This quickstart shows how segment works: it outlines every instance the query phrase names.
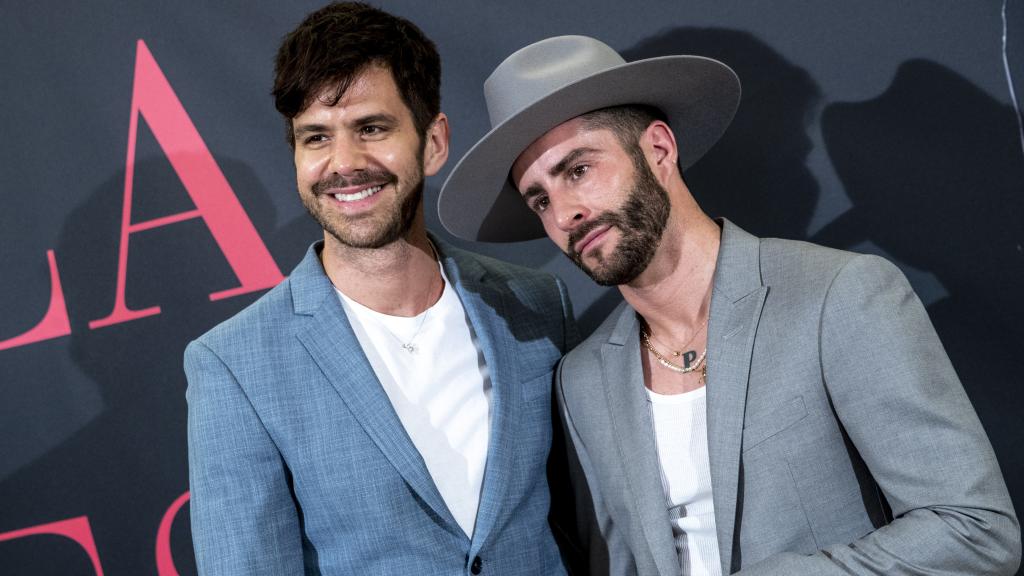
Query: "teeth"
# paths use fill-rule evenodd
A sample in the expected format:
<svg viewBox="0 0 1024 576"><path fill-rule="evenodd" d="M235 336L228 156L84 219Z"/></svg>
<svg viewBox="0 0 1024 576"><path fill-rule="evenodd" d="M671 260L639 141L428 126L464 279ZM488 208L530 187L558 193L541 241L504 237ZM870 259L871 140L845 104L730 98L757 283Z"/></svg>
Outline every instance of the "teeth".
<svg viewBox="0 0 1024 576"><path fill-rule="evenodd" d="M379 185L373 187L362 190L362 191L350 194L335 194L334 198L339 201L344 202L351 202L364 199L380 191L384 187Z"/></svg>

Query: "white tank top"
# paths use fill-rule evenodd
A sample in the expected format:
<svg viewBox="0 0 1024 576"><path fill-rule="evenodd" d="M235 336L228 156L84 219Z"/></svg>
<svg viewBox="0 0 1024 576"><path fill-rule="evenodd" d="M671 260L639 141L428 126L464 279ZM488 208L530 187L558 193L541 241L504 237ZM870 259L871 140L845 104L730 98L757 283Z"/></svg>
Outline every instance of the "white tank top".
<svg viewBox="0 0 1024 576"><path fill-rule="evenodd" d="M661 471L661 477L669 515L683 576L721 576L721 566L718 548L708 453L706 414L706 386L696 390L682 394L664 395L647 390L651 403L652 417Z"/></svg>

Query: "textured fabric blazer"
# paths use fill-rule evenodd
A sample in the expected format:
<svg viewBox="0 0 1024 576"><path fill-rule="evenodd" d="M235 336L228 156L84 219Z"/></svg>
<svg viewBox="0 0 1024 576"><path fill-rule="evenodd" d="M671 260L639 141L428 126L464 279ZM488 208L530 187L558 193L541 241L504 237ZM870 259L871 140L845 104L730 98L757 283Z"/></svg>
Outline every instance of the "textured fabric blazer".
<svg viewBox="0 0 1024 576"><path fill-rule="evenodd" d="M199 573L211 575L384 574L475 574L528 575L565 573L548 522L549 492L545 471L551 440L553 370L574 330L564 286L552 276L465 253L435 240L445 272L460 298L481 347L492 383L490 440L475 533L468 539L452 516L364 354L318 257L319 245L314 245L288 279L243 311L188 345L186 355L192 534Z"/></svg>
<svg viewBox="0 0 1024 576"><path fill-rule="evenodd" d="M1020 558L1020 528L990 444L922 306L898 268L880 258L843 252L800 242L756 238L725 221L714 281L708 335L707 396L708 444L717 534L723 574L829 575L834 574L1014 574ZM624 303L598 330L564 359L558 375L558 396L575 463L575 482L593 574L678 576L680 572L662 485L649 402L642 378L637 317Z"/></svg>

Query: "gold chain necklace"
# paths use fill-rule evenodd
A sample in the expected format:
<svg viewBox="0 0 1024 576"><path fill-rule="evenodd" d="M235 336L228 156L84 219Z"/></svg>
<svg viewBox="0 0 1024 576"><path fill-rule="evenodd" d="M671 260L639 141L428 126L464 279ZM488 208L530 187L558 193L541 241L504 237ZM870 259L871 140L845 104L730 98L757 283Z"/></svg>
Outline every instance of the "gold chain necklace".
<svg viewBox="0 0 1024 576"><path fill-rule="evenodd" d="M707 368L707 345L694 363L686 366L681 366L673 362L655 348L651 341L652 337L645 328L647 324L645 319L638 314L640 322L640 332L641 340L645 348L651 352L659 364L672 371L682 374L687 374L700 369L698 383L702 385L706 384ZM709 309L706 317L699 329L694 332L681 351L670 350L674 359L682 356L685 350L708 325L710 317L710 309ZM710 308L711 286L709 286L705 301Z"/></svg>
<svg viewBox="0 0 1024 576"><path fill-rule="evenodd" d="M661 365L675 372L683 374L689 373L695 371L705 364L707 352L706 346L703 351L693 364L685 367L674 363L667 358L652 345L649 334L642 328L640 329L641 340L644 345L654 356Z"/></svg>

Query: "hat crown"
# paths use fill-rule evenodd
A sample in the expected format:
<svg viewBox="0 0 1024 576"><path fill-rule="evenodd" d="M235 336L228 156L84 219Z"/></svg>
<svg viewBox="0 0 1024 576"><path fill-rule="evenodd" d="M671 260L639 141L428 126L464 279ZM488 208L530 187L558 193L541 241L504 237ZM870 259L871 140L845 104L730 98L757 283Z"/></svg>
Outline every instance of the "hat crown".
<svg viewBox="0 0 1024 576"><path fill-rule="evenodd" d="M593 38L582 36L560 36L547 39L527 46L512 54L501 63L484 83L484 93L491 124L494 128L527 107L568 85L603 71L625 64L625 60L609 46Z"/></svg>

